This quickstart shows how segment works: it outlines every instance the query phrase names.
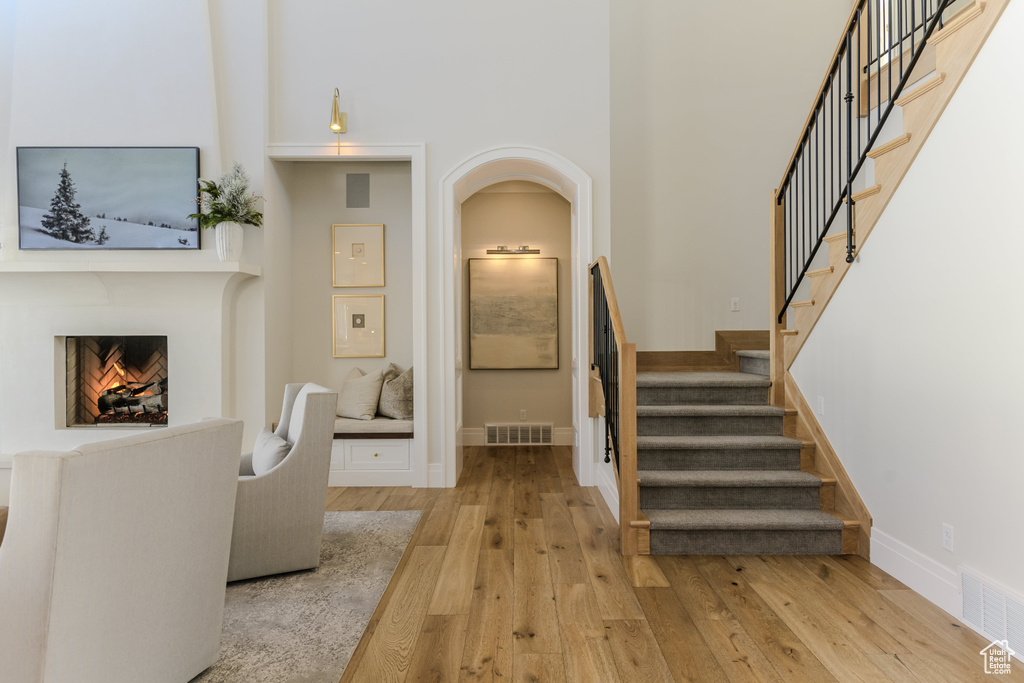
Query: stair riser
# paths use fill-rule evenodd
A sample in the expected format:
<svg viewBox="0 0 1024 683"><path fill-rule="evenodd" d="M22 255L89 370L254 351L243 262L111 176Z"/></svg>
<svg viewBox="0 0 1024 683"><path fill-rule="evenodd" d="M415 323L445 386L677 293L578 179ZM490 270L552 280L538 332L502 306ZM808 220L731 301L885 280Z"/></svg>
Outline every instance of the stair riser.
<svg viewBox="0 0 1024 683"><path fill-rule="evenodd" d="M639 498L641 508L664 509L784 509L795 510L820 508L819 487L647 487L640 483Z"/></svg>
<svg viewBox="0 0 1024 683"><path fill-rule="evenodd" d="M769 387L637 387L637 405L767 405L769 398Z"/></svg>
<svg viewBox="0 0 1024 683"><path fill-rule="evenodd" d="M754 449L750 450L712 449L703 450L691 449L681 450L659 449L639 449L637 454L639 470L801 470L801 452L799 448L789 450L770 449L760 450Z"/></svg>
<svg viewBox="0 0 1024 683"><path fill-rule="evenodd" d="M783 417L753 416L637 416L638 436L685 436L689 435L700 436L727 435L748 436L765 435L783 435Z"/></svg>
<svg viewBox="0 0 1024 683"><path fill-rule="evenodd" d="M683 531L650 529L651 554L702 555L824 554L840 554L842 550L842 531L796 531L786 530L774 531L758 530L754 531L740 530L689 530Z"/></svg>
<svg viewBox="0 0 1024 683"><path fill-rule="evenodd" d="M740 372L762 375L768 375L770 372L770 364L767 359L751 358L740 356Z"/></svg>

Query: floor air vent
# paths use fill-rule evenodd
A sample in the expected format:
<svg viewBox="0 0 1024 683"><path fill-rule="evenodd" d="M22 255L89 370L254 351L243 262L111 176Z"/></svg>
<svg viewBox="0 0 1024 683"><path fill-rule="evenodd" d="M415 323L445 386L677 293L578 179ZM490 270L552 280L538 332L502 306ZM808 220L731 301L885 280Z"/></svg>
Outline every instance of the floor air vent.
<svg viewBox="0 0 1024 683"><path fill-rule="evenodd" d="M539 445L552 444L553 424L540 424L511 423L507 424L485 424L486 440L486 445L503 445L510 444Z"/></svg>
<svg viewBox="0 0 1024 683"><path fill-rule="evenodd" d="M1018 659L1024 662L1024 601L998 586L966 569L961 567L960 572L962 620L985 637L994 640L1006 640Z"/></svg>

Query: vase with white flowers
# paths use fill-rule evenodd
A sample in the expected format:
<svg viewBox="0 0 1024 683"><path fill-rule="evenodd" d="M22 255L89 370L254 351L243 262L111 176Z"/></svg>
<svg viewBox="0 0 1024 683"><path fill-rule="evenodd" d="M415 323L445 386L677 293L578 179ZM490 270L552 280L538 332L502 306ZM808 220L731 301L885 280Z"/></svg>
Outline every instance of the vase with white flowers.
<svg viewBox="0 0 1024 683"><path fill-rule="evenodd" d="M187 216L192 219L198 219L201 228L215 228L218 257L222 261L239 261L242 249L242 225L262 226L263 214L256 209L256 204L262 198L249 190L249 178L240 163L235 162L231 171L223 175L218 181L200 180L199 212Z"/></svg>

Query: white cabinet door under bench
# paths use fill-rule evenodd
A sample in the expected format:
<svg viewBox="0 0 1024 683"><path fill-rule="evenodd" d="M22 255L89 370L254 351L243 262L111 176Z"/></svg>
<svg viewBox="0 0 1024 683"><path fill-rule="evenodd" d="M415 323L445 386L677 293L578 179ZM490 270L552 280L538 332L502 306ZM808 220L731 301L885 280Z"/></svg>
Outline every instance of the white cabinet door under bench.
<svg viewBox="0 0 1024 683"><path fill-rule="evenodd" d="M334 439L333 443L329 486L409 486L413 484L411 466L411 446L413 442L412 438L390 439Z"/></svg>

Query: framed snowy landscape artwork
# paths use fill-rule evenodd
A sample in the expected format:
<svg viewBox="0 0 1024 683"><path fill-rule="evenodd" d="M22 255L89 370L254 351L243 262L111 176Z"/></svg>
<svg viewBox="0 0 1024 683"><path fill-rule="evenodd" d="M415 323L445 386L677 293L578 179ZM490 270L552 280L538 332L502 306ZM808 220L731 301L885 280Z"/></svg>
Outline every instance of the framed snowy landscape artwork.
<svg viewBox="0 0 1024 683"><path fill-rule="evenodd" d="M199 249L198 222L185 217L195 212L198 193L199 149L195 147L18 147L17 152L19 214L19 245L22 250L135 249Z"/></svg>

